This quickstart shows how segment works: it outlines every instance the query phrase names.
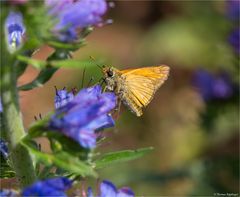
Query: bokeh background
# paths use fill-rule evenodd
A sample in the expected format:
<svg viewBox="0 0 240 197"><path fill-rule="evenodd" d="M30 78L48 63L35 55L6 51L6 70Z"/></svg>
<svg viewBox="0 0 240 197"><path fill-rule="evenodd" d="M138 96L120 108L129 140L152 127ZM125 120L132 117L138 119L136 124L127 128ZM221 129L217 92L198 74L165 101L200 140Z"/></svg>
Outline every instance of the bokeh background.
<svg viewBox="0 0 240 197"><path fill-rule="evenodd" d="M227 194L225 193L239 194L239 80L239 7L239 1L115 1L115 7L111 9L106 17L114 20L113 24L98 28L87 37L88 44L73 54L76 59L85 59L91 56L107 65L111 65L119 69L133 68L165 64L170 66L171 70L169 78L156 94L150 105L146 108L142 117L136 117L123 106L115 128L107 131L108 139L99 150L103 152L152 146L155 150L146 156L135 161L115 165L100 171L100 178L112 180L118 186L129 186L134 190L137 196L211 196L217 193ZM74 87L80 89L82 85L82 76L83 70L60 69L44 87L25 92L21 92L20 99L26 129L34 120L34 116L43 115L54 109L54 85L60 89L66 86L69 90ZM97 82L101 76L101 71L96 67L86 67L85 78L83 86L86 87L91 77ZM19 84L25 84L37 76L38 71L30 66L19 80ZM36 58L45 59L53 50L47 46L43 46L35 55ZM47 146L47 142L42 139L42 143Z"/></svg>

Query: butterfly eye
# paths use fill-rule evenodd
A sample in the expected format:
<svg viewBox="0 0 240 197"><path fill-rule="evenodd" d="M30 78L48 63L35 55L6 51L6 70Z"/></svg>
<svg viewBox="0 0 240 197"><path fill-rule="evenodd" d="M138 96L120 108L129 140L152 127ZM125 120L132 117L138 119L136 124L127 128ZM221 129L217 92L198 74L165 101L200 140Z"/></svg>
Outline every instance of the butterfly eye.
<svg viewBox="0 0 240 197"><path fill-rule="evenodd" d="M108 77L112 77L113 75L113 71L112 70L108 70L107 75L108 73Z"/></svg>

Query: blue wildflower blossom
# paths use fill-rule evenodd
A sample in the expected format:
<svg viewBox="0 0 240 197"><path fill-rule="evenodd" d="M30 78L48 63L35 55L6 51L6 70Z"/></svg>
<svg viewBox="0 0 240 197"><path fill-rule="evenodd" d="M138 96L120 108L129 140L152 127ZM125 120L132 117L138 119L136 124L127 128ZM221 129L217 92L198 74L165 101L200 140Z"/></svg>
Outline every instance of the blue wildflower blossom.
<svg viewBox="0 0 240 197"><path fill-rule="evenodd" d="M56 88L56 93L54 101L55 105L56 110L57 109L65 105L74 98L74 96L73 92L66 92L68 91L64 89L60 90L57 90Z"/></svg>
<svg viewBox="0 0 240 197"><path fill-rule="evenodd" d="M135 196L134 193L130 188L126 187L125 187L118 189L116 187L112 182L105 180L101 182L100 187L100 195L99 193L98 197L133 197ZM90 187L88 188L87 197L94 197L92 189Z"/></svg>
<svg viewBox="0 0 240 197"><path fill-rule="evenodd" d="M2 102L1 101L1 97L0 99L0 112L3 112Z"/></svg>
<svg viewBox="0 0 240 197"><path fill-rule="evenodd" d="M232 46L234 50L238 55L240 51L240 37L239 39L240 35L240 29L239 27L235 29L234 29L230 35L229 38L229 42Z"/></svg>
<svg viewBox="0 0 240 197"><path fill-rule="evenodd" d="M19 49L23 41L23 35L25 32L25 28L23 22L22 14L18 12L15 12L11 11L6 19L5 24L5 30L6 40L9 52L12 53Z"/></svg>
<svg viewBox="0 0 240 197"><path fill-rule="evenodd" d="M9 157L8 156L8 148L6 142L4 140L0 139L0 154L5 158Z"/></svg>
<svg viewBox="0 0 240 197"><path fill-rule="evenodd" d="M66 197L68 196L64 193L71 187L72 183L72 181L64 177L56 177L58 178L53 178L42 181L38 181L26 188L22 191L22 196L26 197L31 196L41 197L50 196Z"/></svg>
<svg viewBox="0 0 240 197"><path fill-rule="evenodd" d="M240 12L240 1L238 0L228 0L226 1L227 5L227 15L229 19L235 21L239 20Z"/></svg>
<svg viewBox="0 0 240 197"><path fill-rule="evenodd" d="M114 121L109 113L109 112L115 108L116 104L116 98L114 93L101 93L101 86L97 85L89 88L83 89L70 101L65 105L57 109L55 114L51 118L49 125L49 129L57 130L63 133L67 136L75 140L82 146L85 148L94 148L96 145L97 134L94 132L96 131L114 126Z"/></svg>
<svg viewBox="0 0 240 197"><path fill-rule="evenodd" d="M225 99L231 97L233 93L233 86L229 78L226 74L227 73L223 73L217 76L215 76L205 70L199 70L195 72L193 78L193 84L197 89L203 98L206 101L214 99Z"/></svg>
<svg viewBox="0 0 240 197"><path fill-rule="evenodd" d="M58 19L58 22L55 27L54 30L61 41L68 42L75 41L78 37L78 30L89 26L101 24L102 22L102 16L106 13L107 9L107 4L105 0L76 0L78 1L68 0L59 1L53 0L45 0L46 4L50 9L49 13Z"/></svg>
<svg viewBox="0 0 240 197"><path fill-rule="evenodd" d="M15 197L19 196L17 192L13 190L7 189L1 189L0 192L0 196L3 197Z"/></svg>

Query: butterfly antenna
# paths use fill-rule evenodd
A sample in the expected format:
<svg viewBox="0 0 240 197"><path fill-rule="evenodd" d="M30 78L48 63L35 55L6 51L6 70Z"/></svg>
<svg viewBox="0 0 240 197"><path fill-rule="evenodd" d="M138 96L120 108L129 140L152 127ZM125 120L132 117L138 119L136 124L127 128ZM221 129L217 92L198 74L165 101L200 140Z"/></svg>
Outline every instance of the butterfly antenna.
<svg viewBox="0 0 240 197"><path fill-rule="evenodd" d="M100 68L102 70L104 66L100 66L100 65L96 63L96 59L92 56L90 56L90 60L91 59L95 62L96 66Z"/></svg>
<svg viewBox="0 0 240 197"><path fill-rule="evenodd" d="M84 85L84 81L86 68L85 66L82 74L82 82L81 87L82 89Z"/></svg>
<svg viewBox="0 0 240 197"><path fill-rule="evenodd" d="M91 77L87 85L88 88L94 79L94 77Z"/></svg>

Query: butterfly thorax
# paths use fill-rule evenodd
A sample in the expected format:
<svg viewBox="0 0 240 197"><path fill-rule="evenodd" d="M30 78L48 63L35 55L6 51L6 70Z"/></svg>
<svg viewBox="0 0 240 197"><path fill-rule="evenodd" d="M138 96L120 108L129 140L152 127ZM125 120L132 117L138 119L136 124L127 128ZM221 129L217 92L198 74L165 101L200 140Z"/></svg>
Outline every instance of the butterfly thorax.
<svg viewBox="0 0 240 197"><path fill-rule="evenodd" d="M123 85L122 80L121 75L118 69L111 67L105 67L104 69L103 67L104 79L104 80L106 84L106 91L110 91L115 92L118 96L119 94L120 93L122 88L121 85Z"/></svg>

